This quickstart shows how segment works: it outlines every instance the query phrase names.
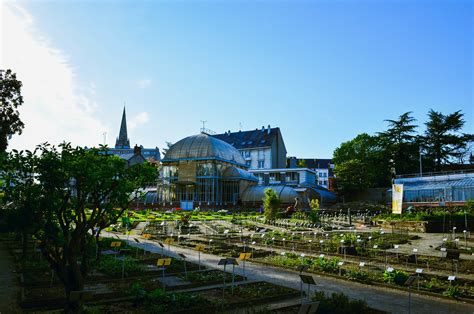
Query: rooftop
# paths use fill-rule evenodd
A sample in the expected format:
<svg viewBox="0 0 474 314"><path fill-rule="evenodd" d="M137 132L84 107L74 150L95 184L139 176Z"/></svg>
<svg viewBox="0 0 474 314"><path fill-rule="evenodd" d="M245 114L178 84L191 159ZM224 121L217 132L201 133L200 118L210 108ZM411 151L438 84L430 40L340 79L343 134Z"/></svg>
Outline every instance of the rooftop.
<svg viewBox="0 0 474 314"><path fill-rule="evenodd" d="M246 167L245 161L237 149L224 141L204 133L187 137L179 141L170 147L164 157L163 162L171 162L181 160L220 160Z"/></svg>

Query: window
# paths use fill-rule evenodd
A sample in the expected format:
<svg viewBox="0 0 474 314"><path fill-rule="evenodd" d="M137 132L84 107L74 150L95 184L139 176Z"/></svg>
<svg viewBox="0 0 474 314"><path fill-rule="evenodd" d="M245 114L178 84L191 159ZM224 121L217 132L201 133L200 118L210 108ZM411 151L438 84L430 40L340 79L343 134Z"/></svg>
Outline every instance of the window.
<svg viewBox="0 0 474 314"><path fill-rule="evenodd" d="M244 156L245 157L250 157L251 153L250 150L246 150Z"/></svg>
<svg viewBox="0 0 474 314"><path fill-rule="evenodd" d="M251 166L251 162L252 161L248 160L246 162L247 167L250 167Z"/></svg>
<svg viewBox="0 0 474 314"><path fill-rule="evenodd" d="M259 160L258 163L258 168L264 168L265 166L265 161L263 160Z"/></svg>

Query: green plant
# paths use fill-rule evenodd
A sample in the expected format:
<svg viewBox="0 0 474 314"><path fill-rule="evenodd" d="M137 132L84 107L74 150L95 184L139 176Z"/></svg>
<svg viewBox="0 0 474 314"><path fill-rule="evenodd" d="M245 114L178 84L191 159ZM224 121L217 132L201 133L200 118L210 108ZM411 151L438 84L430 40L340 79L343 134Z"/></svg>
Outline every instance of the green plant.
<svg viewBox="0 0 474 314"><path fill-rule="evenodd" d="M321 292L316 292L312 299L314 301L320 301L319 306L316 313L346 314L361 313L359 314L370 312L370 310L366 302L362 300L351 300L345 295L341 293L334 293L328 298L323 291L319 291Z"/></svg>
<svg viewBox="0 0 474 314"><path fill-rule="evenodd" d="M466 201L464 207L466 211L467 212L473 214L474 214L474 200L471 199Z"/></svg>
<svg viewBox="0 0 474 314"><path fill-rule="evenodd" d="M362 271L354 270L349 270L346 274L347 277L351 280L362 282L368 282L369 280L369 278L368 273Z"/></svg>
<svg viewBox="0 0 474 314"><path fill-rule="evenodd" d="M455 298L460 296L461 295L461 291L460 290L457 286L451 285L452 286L448 286L446 290L443 293L443 295Z"/></svg>
<svg viewBox="0 0 474 314"><path fill-rule="evenodd" d="M264 208L264 212L266 219L273 220L276 218L277 212L281 202L277 194L274 190L270 188L266 188L264 192L263 204Z"/></svg>
<svg viewBox="0 0 474 314"><path fill-rule="evenodd" d="M310 202L310 206L312 210L318 210L320 207L319 201L316 197L314 200L313 198Z"/></svg>
<svg viewBox="0 0 474 314"><path fill-rule="evenodd" d="M143 266L138 263L133 258L127 257L123 257L126 259L123 261L110 256L103 256L100 260L98 267L98 270L110 276L121 276L122 272L122 262L124 269L125 277L130 273L143 271Z"/></svg>
<svg viewBox="0 0 474 314"><path fill-rule="evenodd" d="M389 283L394 283L398 285L403 285L408 278L408 276L405 272L398 270L394 270L391 272L390 272L386 270L383 275L383 281Z"/></svg>

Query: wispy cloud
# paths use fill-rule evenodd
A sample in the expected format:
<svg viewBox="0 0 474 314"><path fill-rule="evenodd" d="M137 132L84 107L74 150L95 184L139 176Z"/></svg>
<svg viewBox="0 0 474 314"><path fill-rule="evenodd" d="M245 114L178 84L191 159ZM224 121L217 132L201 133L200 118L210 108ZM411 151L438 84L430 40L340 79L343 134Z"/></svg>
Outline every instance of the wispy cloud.
<svg viewBox="0 0 474 314"><path fill-rule="evenodd" d="M131 118L128 122L128 126L130 130L134 130L137 127L141 125L146 124L149 120L149 116L148 112L141 112L137 114L131 117Z"/></svg>
<svg viewBox="0 0 474 314"><path fill-rule="evenodd" d="M26 125L22 136L15 135L9 145L9 149L32 149L35 145L47 141L54 144L67 140L75 145L91 146L101 142L102 133L108 129L92 114L98 108L94 99L95 91L94 83L90 82L88 87L81 86L77 83L71 62L62 51L57 49L35 28L34 19L26 10L19 6L11 3L0 2L2 13L2 48L0 60L0 68L5 69L11 69L23 83L22 93L24 97L24 104L20 109L21 118Z"/></svg>
<svg viewBox="0 0 474 314"><path fill-rule="evenodd" d="M149 79L141 79L136 82L136 83L139 88L144 89L149 87L150 86L151 86L152 81Z"/></svg>

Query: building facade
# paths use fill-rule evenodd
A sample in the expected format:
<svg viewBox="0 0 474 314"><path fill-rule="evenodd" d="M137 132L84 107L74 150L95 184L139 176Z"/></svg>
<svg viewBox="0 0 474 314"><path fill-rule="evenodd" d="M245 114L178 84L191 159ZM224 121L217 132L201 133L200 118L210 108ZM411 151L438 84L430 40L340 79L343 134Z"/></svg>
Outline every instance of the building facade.
<svg viewBox="0 0 474 314"><path fill-rule="evenodd" d="M287 168L294 168L299 167L306 168L310 169L314 171L316 175L315 182L316 184L325 188L329 190L333 191L334 173L334 165L331 159L313 159L307 158L287 157Z"/></svg>
<svg viewBox="0 0 474 314"><path fill-rule="evenodd" d="M250 169L261 169L284 168L286 164L286 157L287 151L279 128L271 128L269 124L268 127L249 131L227 132L223 134L217 134L212 136L226 142L234 147L239 151L243 158L247 167Z"/></svg>

